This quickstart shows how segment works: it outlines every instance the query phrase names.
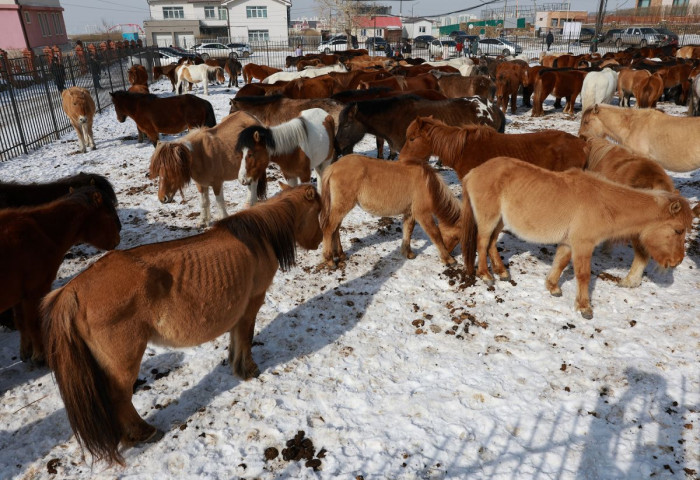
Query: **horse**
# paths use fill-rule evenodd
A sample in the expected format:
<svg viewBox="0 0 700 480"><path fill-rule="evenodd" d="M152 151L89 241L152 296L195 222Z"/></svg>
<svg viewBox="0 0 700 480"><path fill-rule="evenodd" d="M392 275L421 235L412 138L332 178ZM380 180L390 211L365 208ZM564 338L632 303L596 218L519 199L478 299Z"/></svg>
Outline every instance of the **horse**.
<svg viewBox="0 0 700 480"><path fill-rule="evenodd" d="M221 219L227 216L223 194L223 182L237 178L241 164L241 154L234 149L239 134L247 127L260 124L256 118L244 112L237 112L227 116L216 127L192 130L186 135L172 142L160 142L151 157L149 172L150 179L159 178L158 198L163 203L171 203L178 189L182 194L182 189L193 179L200 194L201 207L200 226L207 227L210 221L209 186L213 190ZM258 192L250 191L250 197L256 196Z"/></svg>
<svg viewBox="0 0 700 480"><path fill-rule="evenodd" d="M472 97L476 96L481 97L484 101L489 100L493 100L496 88L493 82L488 78L483 76L467 77L455 75L443 75L438 78L437 82L439 86L439 90L448 98L453 98Z"/></svg>
<svg viewBox="0 0 700 480"><path fill-rule="evenodd" d="M228 88L231 88L233 82L237 88L239 85L238 80L238 76L242 74L242 64L236 59L231 58L227 58L225 64L224 68L225 72L229 75L229 79Z"/></svg>
<svg viewBox="0 0 700 480"><path fill-rule="evenodd" d="M283 175L290 185L295 186L299 180L309 182L311 169L316 171L320 185L323 171L334 158L334 122L332 116L320 107L301 111L299 117L273 127L253 126L246 128L239 134L235 149L243 155L238 178L241 183L249 186L251 192L256 189L260 178L264 178L264 173L271 160L270 156L278 156L271 159L279 165ZM250 201L251 205L256 201L251 197Z"/></svg>
<svg viewBox="0 0 700 480"><path fill-rule="evenodd" d="M331 72L347 72L347 69L341 64L337 64L332 66L314 67L308 68L302 71L292 72L278 71L270 75L262 80L262 83L271 84L280 81L290 81L298 78L307 77L307 78L316 77L327 74Z"/></svg>
<svg viewBox="0 0 700 480"><path fill-rule="evenodd" d="M690 94L688 104L688 116L693 117L700 116L700 75L697 75L693 80L690 89Z"/></svg>
<svg viewBox="0 0 700 480"><path fill-rule="evenodd" d="M650 158L659 163L664 169L675 172L687 172L700 168L700 144L696 141L695 134L700 128L700 118L678 117L666 114L655 109L627 109L605 105L595 105L584 112L578 134L585 139L593 137L603 138L608 137L617 143L628 148L633 153Z"/></svg>
<svg viewBox="0 0 700 480"><path fill-rule="evenodd" d="M212 127L216 125L216 119L211 103L194 95L188 94L162 98L152 94L141 94L122 91L110 92L118 121L123 123L129 115L135 122L139 130L146 134L154 146L158 143L159 133L176 134L186 129L203 126Z"/></svg>
<svg viewBox="0 0 700 480"><path fill-rule="evenodd" d="M406 133L406 142L399 155L401 162L406 158L410 161L419 160L426 162L433 154L439 157L443 165L454 169L461 180L470 170L496 156L510 156L553 171L562 171L572 168L582 169L585 165L587 148L585 141L573 135L557 130L544 130L532 133L516 134L501 134L488 127L479 125L451 126L430 117L417 117L408 127Z"/></svg>
<svg viewBox="0 0 700 480"><path fill-rule="evenodd" d="M506 113L510 101L511 113L515 114L517 110L517 97L518 91L521 85L522 75L517 69L509 68L504 68L497 71L496 78L496 103L500 105L502 111Z"/></svg>
<svg viewBox="0 0 700 480"><path fill-rule="evenodd" d="M554 108L561 108L561 98L566 98L566 104L562 113L568 113L572 115L575 113L574 106L575 101L581 91L584 78L588 72L581 70L551 70L543 69L538 72L534 82L534 92L532 113L532 117L536 117L544 115L542 106L545 99L551 94L556 97Z"/></svg>
<svg viewBox="0 0 700 480"><path fill-rule="evenodd" d="M586 169L600 174L609 180L638 189L647 189L660 190L672 193L676 191L672 180L659 164L645 157L633 154L625 148L612 144L606 140L592 137L588 142L589 151ZM647 253L640 244L638 238L632 238L631 240L634 251L634 259L628 275L618 283L624 287L636 287L640 285L643 272L649 260Z"/></svg>
<svg viewBox="0 0 700 480"><path fill-rule="evenodd" d="M148 73L146 69L143 65L137 64L129 68L128 73L128 80L131 85L141 85L148 86Z"/></svg>
<svg viewBox="0 0 700 480"><path fill-rule="evenodd" d="M416 117L432 115L450 125L480 124L489 126L500 132L505 130L505 116L499 109L477 97L430 101L414 95L399 96L351 103L344 108L340 115L336 143L342 154L351 153L354 146L367 133L386 139L392 152L398 152L405 144L407 127Z"/></svg>
<svg viewBox="0 0 700 480"><path fill-rule="evenodd" d="M245 84L251 84L253 79L257 79L262 82L266 78L274 73L283 71L280 69L263 65L259 65L251 62L252 63L248 63L243 67L242 72L243 79Z"/></svg>
<svg viewBox="0 0 700 480"><path fill-rule="evenodd" d="M289 82L285 81L280 81L273 84L255 83L243 85L234 96L234 98L257 96L276 95L281 93Z"/></svg>
<svg viewBox="0 0 700 480"><path fill-rule="evenodd" d="M77 153L86 153L87 147L91 147L92 151L96 149L93 134L92 124L96 108L89 91L81 87L74 86L62 91L62 107L76 132L78 140L79 146Z"/></svg>
<svg viewBox="0 0 700 480"><path fill-rule="evenodd" d="M574 271L578 286L575 307L585 319L594 316L589 297L590 261L595 246L604 241L637 237L645 250L664 268L677 266L684 258L685 238L692 225L692 214L688 201L679 195L661 191L640 190L612 182L596 174L574 169L563 172L553 172L517 159L506 157L496 157L469 172L463 179L462 247L466 274L474 275L475 254L478 250L479 260L476 274L490 286L495 280L488 270L486 255L490 256L493 271L502 281L511 279L495 246L498 236L504 228L519 238L531 243L555 243L559 245L545 284L552 295L561 297L561 290L557 283L562 271L573 256Z"/></svg>
<svg viewBox="0 0 700 480"><path fill-rule="evenodd" d="M50 202L69 194L71 189L77 189L82 187L93 186L101 192L104 198L116 207L118 203L112 184L102 175L81 172L77 174L45 183L38 183L22 184L11 182L0 182L0 209L34 206Z"/></svg>
<svg viewBox="0 0 700 480"><path fill-rule="evenodd" d="M605 68L599 72L591 72L587 74L583 81L581 93L581 102L583 111L596 104L606 103L610 104L617 88L618 76L618 72L610 68Z"/></svg>
<svg viewBox="0 0 700 480"><path fill-rule="evenodd" d="M658 101L663 93L664 81L659 72L657 72L643 79L633 87L634 94L637 99L637 104L635 105L639 108L655 108Z"/></svg>
<svg viewBox="0 0 700 480"><path fill-rule="evenodd" d="M0 276L0 312L13 308L16 325L20 333L20 357L22 361L30 361L35 364L44 364L45 351L40 328L39 303L41 298L49 292L64 257L72 245L82 242L88 243L100 249L111 250L119 244L121 224L112 201L93 185L75 190L71 189L68 195L48 203L29 207L0 209L0 262L3 272Z"/></svg>
<svg viewBox="0 0 700 480"><path fill-rule="evenodd" d="M334 79L326 75L322 76L309 78L298 78L287 83L282 90L281 93L289 98L298 99L327 98L331 96L333 92L335 84Z"/></svg>
<svg viewBox="0 0 700 480"><path fill-rule="evenodd" d="M178 81L176 85L176 91L180 92L180 85L184 82L191 84L197 84L202 83L204 92L204 95L208 95L208 82L215 81L221 84L225 83L224 69L218 66L212 66L205 64L193 65L185 65L177 71L178 77Z"/></svg>
<svg viewBox="0 0 700 480"><path fill-rule="evenodd" d="M416 76L411 77L395 76L382 79L362 81L358 84L358 89L367 89L375 87L388 87L397 90L408 92L415 90L439 90L438 80L431 73L426 73Z"/></svg>
<svg viewBox="0 0 700 480"><path fill-rule="evenodd" d="M619 105L622 107L630 107L630 98L634 95L637 100L639 104L639 100L635 92L635 88L639 94L640 92L638 85L641 85L642 81L649 77L652 74L646 70L634 70L630 68L624 68L619 71L618 82L618 96L620 101Z"/></svg>
<svg viewBox="0 0 700 480"><path fill-rule="evenodd" d="M459 221L461 210L459 202L436 171L423 162L387 162L352 153L343 157L328 167L323 176L321 223L323 231L323 254L325 266L336 268L337 262L347 259L341 246L339 230L343 219L357 204L368 213L379 216L403 215L403 239L401 247L401 254L410 260L416 257L410 246L411 235L416 221L420 224L438 250L442 263L452 266L455 262L450 253L459 241ZM433 214L439 219L439 226L434 225Z"/></svg>
<svg viewBox="0 0 700 480"><path fill-rule="evenodd" d="M133 389L147 344L154 343L177 347L190 347L212 340L226 332L230 333L228 360L233 374L247 380L261 374L251 352L256 317L278 268L284 271L296 265L296 244L305 249L317 249L322 237L318 217L321 207L319 195L312 186L304 185L294 188L287 188L274 198L221 220L206 232L194 236L109 253L69 282L46 297L42 306L49 364L53 370L71 426L80 444L96 458L124 464L117 446L156 440L164 435L138 415L132 403ZM198 272L198 281L191 281L191 272Z"/></svg>
<svg viewBox="0 0 700 480"><path fill-rule="evenodd" d="M172 85L172 90L174 93L177 82L176 68L180 65L176 64L171 65L155 66L153 68L153 80L155 81L159 80L161 76L166 76L170 81Z"/></svg>

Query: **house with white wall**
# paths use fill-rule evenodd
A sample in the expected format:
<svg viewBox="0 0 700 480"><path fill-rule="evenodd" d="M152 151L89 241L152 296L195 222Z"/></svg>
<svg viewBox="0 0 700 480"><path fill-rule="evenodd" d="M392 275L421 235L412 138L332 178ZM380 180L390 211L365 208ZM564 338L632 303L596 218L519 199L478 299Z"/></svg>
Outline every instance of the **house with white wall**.
<svg viewBox="0 0 700 480"><path fill-rule="evenodd" d="M190 48L201 39L214 40L221 38L233 41L255 42L271 40L287 42L288 34L289 10L291 6L291 0L147 0L150 11L150 18L144 22L147 43L162 46L175 45L184 48Z"/></svg>
<svg viewBox="0 0 700 480"><path fill-rule="evenodd" d="M427 19L420 17L413 17L411 18L406 18L402 19L403 29L403 38L413 39L422 35L432 35L433 22Z"/></svg>

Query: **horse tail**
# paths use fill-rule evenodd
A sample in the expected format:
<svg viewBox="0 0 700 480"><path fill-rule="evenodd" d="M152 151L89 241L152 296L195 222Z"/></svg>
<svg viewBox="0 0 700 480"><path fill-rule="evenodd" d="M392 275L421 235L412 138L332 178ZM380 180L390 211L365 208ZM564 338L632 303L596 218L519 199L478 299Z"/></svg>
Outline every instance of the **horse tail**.
<svg viewBox="0 0 700 480"><path fill-rule="evenodd" d="M331 208L331 179L334 169L334 163L325 169L322 177L321 200L321 210L319 220L322 230L325 230L330 216Z"/></svg>
<svg viewBox="0 0 700 480"><path fill-rule="evenodd" d="M421 163L425 172L427 184L435 212L435 216L438 218L439 222L443 222L449 225L455 225L459 222L461 214L461 206L457 198L451 191L441 176L428 165Z"/></svg>
<svg viewBox="0 0 700 480"><path fill-rule="evenodd" d="M461 244L465 274L470 276L474 275L475 267L477 228L468 191L466 187L466 178L462 180L463 193L462 216L462 225Z"/></svg>
<svg viewBox="0 0 700 480"><path fill-rule="evenodd" d="M123 458L117 450L122 434L121 428L114 413L115 407L110 397L107 378L75 325L79 309L77 294L69 285L58 289L47 295L42 303L43 323L47 349L48 364L54 373L70 424L79 443L98 459L106 458L110 463L115 462L124 465Z"/></svg>
<svg viewBox="0 0 700 480"><path fill-rule="evenodd" d="M216 119L213 107L210 102L207 102L206 109L206 113L205 118L204 125L208 127L212 127L216 126Z"/></svg>

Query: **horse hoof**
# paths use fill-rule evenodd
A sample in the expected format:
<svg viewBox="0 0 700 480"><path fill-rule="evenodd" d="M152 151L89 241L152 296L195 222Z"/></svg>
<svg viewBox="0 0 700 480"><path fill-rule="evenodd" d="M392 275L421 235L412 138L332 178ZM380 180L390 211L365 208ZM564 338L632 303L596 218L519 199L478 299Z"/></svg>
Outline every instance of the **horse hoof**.
<svg viewBox="0 0 700 480"><path fill-rule="evenodd" d="M499 280L508 282L511 281L511 277L509 273L507 272L504 273L499 275Z"/></svg>
<svg viewBox="0 0 700 480"><path fill-rule="evenodd" d="M165 433L165 432L159 429L154 429L153 433L150 437L143 441L143 443L155 443L159 441L164 437Z"/></svg>
<svg viewBox="0 0 700 480"><path fill-rule="evenodd" d="M494 286L495 282L493 278L485 277L480 277L485 284L489 287Z"/></svg>
<svg viewBox="0 0 700 480"><path fill-rule="evenodd" d="M553 297L561 297L562 295L562 294L561 290L555 290L550 292Z"/></svg>
<svg viewBox="0 0 700 480"><path fill-rule="evenodd" d="M585 319L590 320L593 318L593 314L592 309L585 309L580 312L582 317Z"/></svg>
<svg viewBox="0 0 700 480"><path fill-rule="evenodd" d="M619 287L630 288L635 288L640 286L641 284L641 279L631 279L627 277L618 282Z"/></svg>

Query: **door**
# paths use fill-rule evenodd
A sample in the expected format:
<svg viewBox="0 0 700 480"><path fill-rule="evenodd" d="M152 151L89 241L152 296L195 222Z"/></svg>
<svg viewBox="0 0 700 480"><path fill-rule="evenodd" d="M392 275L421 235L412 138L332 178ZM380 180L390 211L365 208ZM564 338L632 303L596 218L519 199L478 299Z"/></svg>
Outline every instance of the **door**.
<svg viewBox="0 0 700 480"><path fill-rule="evenodd" d="M194 35L190 33L176 33L175 35L176 45L184 49L188 49L195 45Z"/></svg>
<svg viewBox="0 0 700 480"><path fill-rule="evenodd" d="M172 44L172 35L169 33L153 33L153 44L159 47L167 47Z"/></svg>

